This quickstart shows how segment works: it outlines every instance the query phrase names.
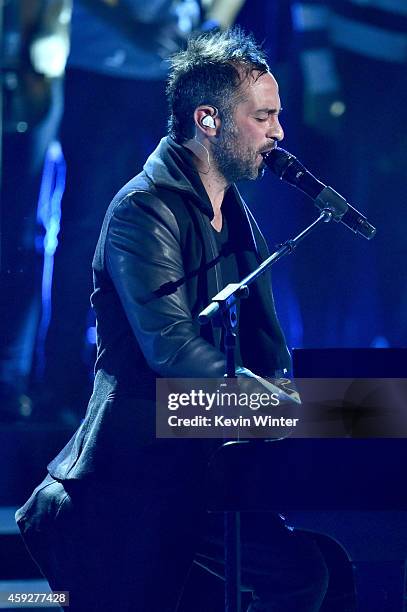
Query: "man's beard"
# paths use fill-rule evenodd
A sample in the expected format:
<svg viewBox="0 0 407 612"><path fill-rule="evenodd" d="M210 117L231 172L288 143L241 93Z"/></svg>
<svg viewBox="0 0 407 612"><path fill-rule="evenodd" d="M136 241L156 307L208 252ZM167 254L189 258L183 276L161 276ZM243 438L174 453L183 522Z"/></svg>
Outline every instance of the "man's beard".
<svg viewBox="0 0 407 612"><path fill-rule="evenodd" d="M245 179L254 180L264 175L265 163L263 163L259 166L257 162L258 151L242 147L239 139L237 126L230 117L225 118L219 138L218 143L212 149L212 155L218 171L230 183Z"/></svg>

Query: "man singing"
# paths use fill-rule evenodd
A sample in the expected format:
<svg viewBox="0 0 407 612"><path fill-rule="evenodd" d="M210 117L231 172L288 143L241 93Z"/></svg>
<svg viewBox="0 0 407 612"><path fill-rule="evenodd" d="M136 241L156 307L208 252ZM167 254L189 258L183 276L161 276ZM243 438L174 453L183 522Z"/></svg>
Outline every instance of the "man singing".
<svg viewBox="0 0 407 612"><path fill-rule="evenodd" d="M226 368L221 334L214 328L198 326L197 315L224 285L238 280L258 266L268 255L265 240L233 183L240 179L257 179L264 171L262 153L271 150L284 136L279 120L281 107L277 83L268 68L264 54L252 38L237 28L221 33L210 33L189 41L188 48L173 57L167 92L170 112L169 132L145 163L143 171L122 188L108 207L94 258L94 292L91 300L97 316L98 348L94 389L84 422L69 443L48 466L48 476L17 514L17 520L26 543L54 590L70 591L70 611L174 612L182 599L182 592L194 560L219 575L223 575L222 541L207 518L203 483L210 449L205 440L155 439L155 378L160 377L221 378ZM327 588L327 571L322 555L310 539L286 528L278 515L245 515L242 530L242 575L244 588L252 592L250 611L307 612L319 610ZM241 304L239 341L236 352L237 364L269 378L290 370L290 357L277 319L268 277L262 276L251 288L250 297ZM202 602L193 602L189 610L198 611ZM143 108L139 108L139 120L143 122ZM213 611L213 602L204 610Z"/></svg>

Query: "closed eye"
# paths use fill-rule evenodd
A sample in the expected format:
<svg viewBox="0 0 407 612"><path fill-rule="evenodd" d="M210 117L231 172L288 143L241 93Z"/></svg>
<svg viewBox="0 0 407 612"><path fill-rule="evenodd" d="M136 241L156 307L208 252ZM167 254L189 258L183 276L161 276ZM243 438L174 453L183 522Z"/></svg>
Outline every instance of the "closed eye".
<svg viewBox="0 0 407 612"><path fill-rule="evenodd" d="M267 121L269 117L276 117L278 118L281 113L283 109L282 110L282 106L279 110L275 109L257 109L257 112L260 112L264 114L261 117L254 117L256 121L261 122Z"/></svg>

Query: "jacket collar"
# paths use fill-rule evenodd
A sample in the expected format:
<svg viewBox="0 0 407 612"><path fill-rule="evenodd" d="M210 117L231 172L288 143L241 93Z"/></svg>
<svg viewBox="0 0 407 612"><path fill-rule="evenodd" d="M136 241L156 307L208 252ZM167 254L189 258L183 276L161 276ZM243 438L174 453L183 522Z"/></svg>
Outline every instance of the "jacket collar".
<svg viewBox="0 0 407 612"><path fill-rule="evenodd" d="M212 219L214 215L212 206L206 191L192 160L192 154L188 149L177 143L170 136L166 136L160 142L158 146L152 154L148 158L144 166L144 171L148 178L153 182L156 187L160 187L178 192L188 196L194 200L194 204L207 216Z"/></svg>
<svg viewBox="0 0 407 612"><path fill-rule="evenodd" d="M194 203L200 211L212 220L214 215L212 205L198 173L193 162L192 154L187 148L177 143L171 136L166 136L160 142L158 146L147 160L144 166L144 172L155 186L171 190L188 196ZM229 203L235 210L240 209L240 215L236 216L232 212L232 216L236 221L241 215L245 219L244 230L250 229L250 236L245 237L258 253L258 247L254 232L255 222L242 199L234 183L230 188Z"/></svg>

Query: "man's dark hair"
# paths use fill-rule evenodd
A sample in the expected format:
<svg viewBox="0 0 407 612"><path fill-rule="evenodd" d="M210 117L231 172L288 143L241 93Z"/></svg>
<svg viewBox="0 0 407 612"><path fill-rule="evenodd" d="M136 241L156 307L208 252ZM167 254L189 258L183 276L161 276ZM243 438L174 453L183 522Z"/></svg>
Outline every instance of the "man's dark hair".
<svg viewBox="0 0 407 612"><path fill-rule="evenodd" d="M227 113L232 111L234 106L242 99L241 84L254 71L264 74L269 69L264 52L251 35L246 34L239 26L222 32L210 32L190 39L186 49L172 56L170 73L167 88L167 94L170 114L169 119L169 134L179 143L194 137L194 127L193 112L199 106L205 104L215 106L218 110L221 118Z"/></svg>

